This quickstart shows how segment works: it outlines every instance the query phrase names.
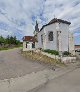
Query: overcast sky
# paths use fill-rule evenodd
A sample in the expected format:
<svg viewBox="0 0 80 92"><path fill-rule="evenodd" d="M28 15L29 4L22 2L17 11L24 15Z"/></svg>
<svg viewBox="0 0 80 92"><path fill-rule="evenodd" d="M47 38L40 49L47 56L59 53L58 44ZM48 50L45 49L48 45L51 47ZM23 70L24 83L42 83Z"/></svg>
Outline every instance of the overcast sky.
<svg viewBox="0 0 80 92"><path fill-rule="evenodd" d="M21 40L24 35L33 35L34 28L35 24L35 21L38 20L39 26L40 27L45 24L49 22L50 20L54 18L54 14L56 18L60 18L71 22L70 31L74 33L75 43L76 44L80 44L80 0L0 0L0 35L2 35L6 37L8 35L16 35L18 39L20 39Z"/></svg>

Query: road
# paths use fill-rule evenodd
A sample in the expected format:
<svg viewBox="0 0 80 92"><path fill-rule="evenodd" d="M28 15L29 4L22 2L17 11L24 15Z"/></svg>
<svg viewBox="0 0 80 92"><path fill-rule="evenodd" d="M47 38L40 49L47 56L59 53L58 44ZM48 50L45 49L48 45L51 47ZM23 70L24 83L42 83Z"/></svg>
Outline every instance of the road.
<svg viewBox="0 0 80 92"><path fill-rule="evenodd" d="M31 92L80 92L80 68L79 68L75 70L60 77L58 77L48 82L48 83L34 91Z"/></svg>
<svg viewBox="0 0 80 92"><path fill-rule="evenodd" d="M3 79L15 78L16 77L23 76L30 73L39 71L44 70L45 67L42 65L36 62L33 63L33 61L28 60L21 55L20 52L21 49L19 48L15 48L17 49L13 49L4 51L0 51L0 77L1 81Z"/></svg>
<svg viewBox="0 0 80 92"><path fill-rule="evenodd" d="M61 71L60 68L58 72L57 70L51 72L51 70L46 70L49 69L45 66L36 62L29 60L24 57L20 54L20 50L22 49L18 48L17 49L13 49L4 51L0 51L0 92L80 92L80 67L76 68L73 67L75 66L71 66L66 68L61 68ZM52 80L49 80L49 79L51 75ZM3 81L5 80L2 79L8 79L8 80ZM69 70L71 72L66 72ZM46 71L46 72L44 71L45 69ZM12 78L14 79L9 79L11 78ZM72 65L74 65L73 63ZM80 63L79 64L80 66ZM32 73L33 72L35 73ZM19 78L16 78L17 77Z"/></svg>

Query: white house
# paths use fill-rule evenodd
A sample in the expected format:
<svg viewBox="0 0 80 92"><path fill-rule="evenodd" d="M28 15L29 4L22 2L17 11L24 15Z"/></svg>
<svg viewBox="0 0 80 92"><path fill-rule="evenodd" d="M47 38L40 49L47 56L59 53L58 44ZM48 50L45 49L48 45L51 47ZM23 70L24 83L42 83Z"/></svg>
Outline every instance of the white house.
<svg viewBox="0 0 80 92"><path fill-rule="evenodd" d="M24 36L23 39L23 51L32 50L34 47L35 49L35 38L32 36Z"/></svg>
<svg viewBox="0 0 80 92"><path fill-rule="evenodd" d="M73 54L76 54L74 53L75 51L74 46L74 42L73 35L74 34L70 33L69 28L69 26L71 23L67 21L60 19L55 18L53 19L47 24L42 26L43 27L39 30L37 21L36 23L35 30L34 34L36 39L37 39L37 42L35 42L35 48L39 48L46 49L56 50L62 53L62 52L67 51L68 51Z"/></svg>

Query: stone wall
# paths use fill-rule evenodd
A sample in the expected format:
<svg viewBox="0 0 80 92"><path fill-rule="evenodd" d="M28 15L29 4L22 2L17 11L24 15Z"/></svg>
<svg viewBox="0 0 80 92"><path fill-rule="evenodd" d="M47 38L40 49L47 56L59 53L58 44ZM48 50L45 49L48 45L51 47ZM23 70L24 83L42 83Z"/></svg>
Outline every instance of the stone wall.
<svg viewBox="0 0 80 92"><path fill-rule="evenodd" d="M46 55L51 58L59 60L63 63L64 63L76 62L76 57L72 57L68 56L64 57L60 57L57 55L52 55L44 52L40 52L44 55Z"/></svg>

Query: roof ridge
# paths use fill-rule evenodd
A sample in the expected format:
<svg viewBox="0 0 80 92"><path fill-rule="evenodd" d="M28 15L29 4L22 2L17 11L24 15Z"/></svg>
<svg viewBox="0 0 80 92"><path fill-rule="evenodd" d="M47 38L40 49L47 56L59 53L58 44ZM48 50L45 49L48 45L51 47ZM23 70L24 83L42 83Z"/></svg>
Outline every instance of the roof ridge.
<svg viewBox="0 0 80 92"><path fill-rule="evenodd" d="M65 20L55 18L53 19L47 24L42 26L43 27L39 30L41 31L44 27L57 22L60 23L60 22L63 23L71 25L70 24L72 23Z"/></svg>

